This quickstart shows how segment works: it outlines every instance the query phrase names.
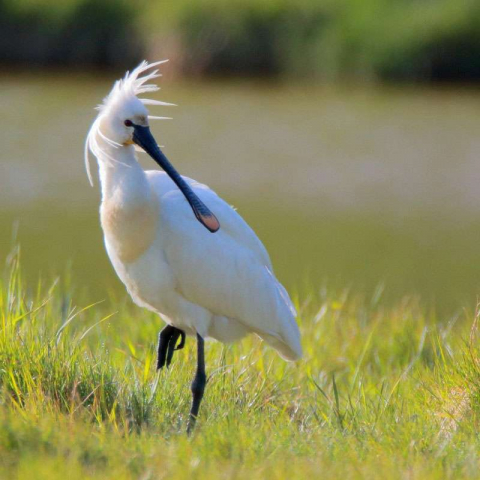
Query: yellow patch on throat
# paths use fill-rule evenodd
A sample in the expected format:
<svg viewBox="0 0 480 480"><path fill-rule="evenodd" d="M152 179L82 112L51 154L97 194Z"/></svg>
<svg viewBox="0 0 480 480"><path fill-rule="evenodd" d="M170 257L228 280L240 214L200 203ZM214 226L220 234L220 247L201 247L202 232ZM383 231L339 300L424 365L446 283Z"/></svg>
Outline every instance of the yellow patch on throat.
<svg viewBox="0 0 480 480"><path fill-rule="evenodd" d="M101 223L106 237L109 243L114 249L119 259L124 263L132 263L142 255L152 244L155 238L158 219L158 209L157 202L153 201L143 203L139 206L123 208L118 206L118 204L112 200L107 200L102 203L101 210Z"/></svg>

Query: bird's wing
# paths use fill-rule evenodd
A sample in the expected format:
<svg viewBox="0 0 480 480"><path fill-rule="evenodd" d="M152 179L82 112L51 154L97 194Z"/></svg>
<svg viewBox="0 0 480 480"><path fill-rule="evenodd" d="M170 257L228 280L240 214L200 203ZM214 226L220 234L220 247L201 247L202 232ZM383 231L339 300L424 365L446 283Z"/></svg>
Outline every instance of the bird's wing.
<svg viewBox="0 0 480 480"><path fill-rule="evenodd" d="M250 227L236 211L224 201L212 190L208 186L183 175L182 177L194 191L206 204L214 213L218 218L217 211L222 212L223 222L221 220L221 229L228 231L230 236L235 238L237 242L241 242L257 253L261 261L272 271L273 271L269 255L264 246ZM175 196L179 203L178 207L187 218L194 215L183 195L178 195L180 192L177 186L166 173L155 170L146 172L148 179L159 199L163 199L167 193L176 192L177 197Z"/></svg>
<svg viewBox="0 0 480 480"><path fill-rule="evenodd" d="M166 258L176 278L178 292L187 300L203 307L215 314L227 317L238 321L251 331L255 332L276 348L283 357L292 360L301 357L300 335L295 320L296 314L287 292L274 276L267 251L253 231L237 212L207 187L188 179L191 187L217 217L221 226L219 231L213 234L197 221L189 205L178 189L167 190L160 198L160 211Z"/></svg>

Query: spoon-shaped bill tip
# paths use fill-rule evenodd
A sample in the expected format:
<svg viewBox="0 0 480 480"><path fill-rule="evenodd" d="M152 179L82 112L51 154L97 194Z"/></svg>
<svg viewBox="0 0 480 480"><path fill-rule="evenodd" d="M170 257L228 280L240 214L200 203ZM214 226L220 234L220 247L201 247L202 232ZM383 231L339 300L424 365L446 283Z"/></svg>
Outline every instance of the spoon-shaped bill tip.
<svg viewBox="0 0 480 480"><path fill-rule="evenodd" d="M198 220L211 232L214 233L219 230L220 226L220 224L217 218L212 213L209 215L203 215L199 213L197 216Z"/></svg>

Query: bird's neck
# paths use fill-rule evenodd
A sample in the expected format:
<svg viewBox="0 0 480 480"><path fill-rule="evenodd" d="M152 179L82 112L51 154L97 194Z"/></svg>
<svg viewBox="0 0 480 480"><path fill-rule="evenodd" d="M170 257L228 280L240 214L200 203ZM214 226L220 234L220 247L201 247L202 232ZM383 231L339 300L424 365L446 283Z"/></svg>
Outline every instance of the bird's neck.
<svg viewBox="0 0 480 480"><path fill-rule="evenodd" d="M106 153L116 161L110 160L100 162L100 178L102 190L101 221L107 242L120 260L126 263L135 261L151 244L155 236L158 220L158 203L155 194L151 188L145 173L137 161L132 145L118 148L111 147Z"/></svg>
<svg viewBox="0 0 480 480"><path fill-rule="evenodd" d="M102 201L124 201L129 204L146 201L150 196L150 188L145 173L138 162L132 145L116 147L108 145L104 150L106 157L99 165L101 187L102 193Z"/></svg>

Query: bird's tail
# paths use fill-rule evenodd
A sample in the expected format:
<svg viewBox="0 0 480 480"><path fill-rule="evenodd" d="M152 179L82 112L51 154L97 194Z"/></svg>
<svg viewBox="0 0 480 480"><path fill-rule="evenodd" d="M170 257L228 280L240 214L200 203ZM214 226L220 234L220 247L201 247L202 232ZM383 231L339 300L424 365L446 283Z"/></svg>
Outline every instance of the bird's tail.
<svg viewBox="0 0 480 480"><path fill-rule="evenodd" d="M271 276L275 286L275 305L276 315L279 320L279 329L275 332L260 332L257 334L270 345L277 350L281 357L288 361L294 361L299 359L303 356L299 329L295 319L297 314L289 296L285 289L275 277L269 269L268 272Z"/></svg>
<svg viewBox="0 0 480 480"><path fill-rule="evenodd" d="M267 343L275 349L284 360L291 361L295 361L300 359L303 355L301 345L298 338L298 342L294 342L289 341L288 343L281 339L276 336L271 335L263 333L258 335ZM292 345L293 342L295 345Z"/></svg>

